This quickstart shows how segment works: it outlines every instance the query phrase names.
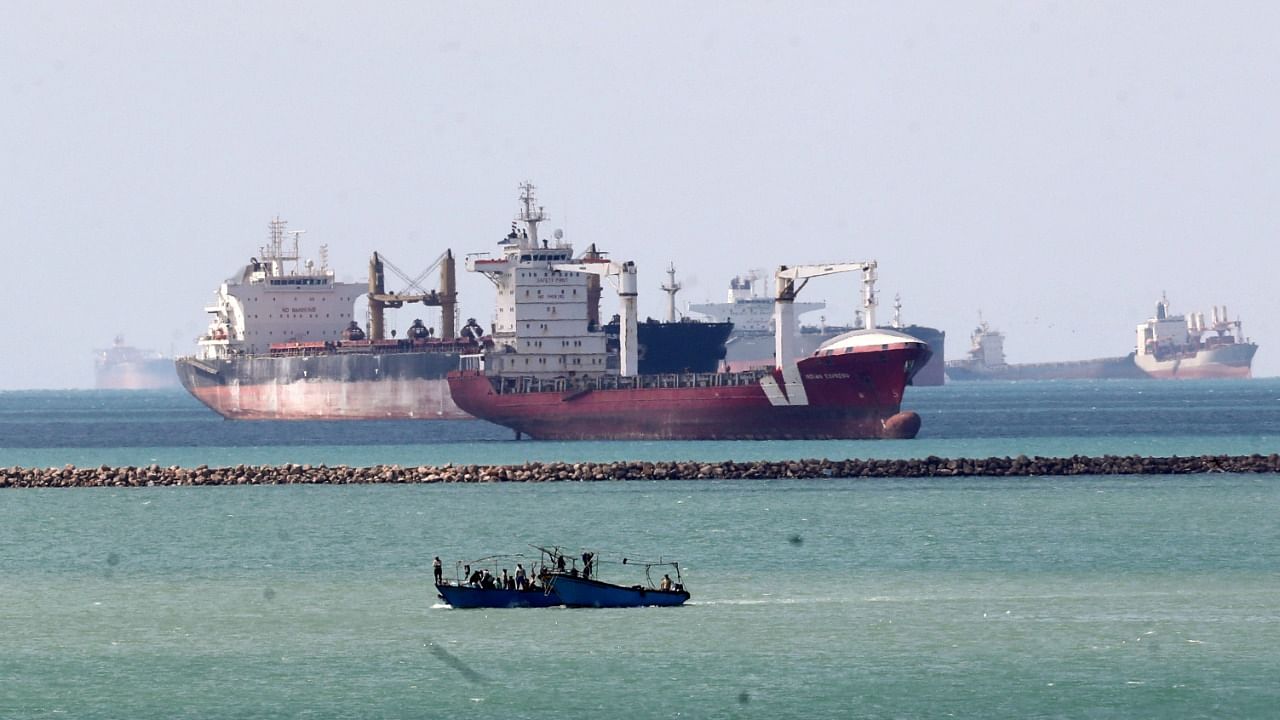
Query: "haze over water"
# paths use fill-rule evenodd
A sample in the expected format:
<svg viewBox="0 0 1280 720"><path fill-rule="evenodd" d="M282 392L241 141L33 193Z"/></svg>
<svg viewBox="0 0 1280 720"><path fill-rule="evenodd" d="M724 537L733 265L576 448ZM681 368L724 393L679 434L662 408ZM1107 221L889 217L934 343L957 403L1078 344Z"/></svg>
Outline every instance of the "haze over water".
<svg viewBox="0 0 1280 720"><path fill-rule="evenodd" d="M1280 102L1271 69L1280 66L1280 7L1273 3L1158 3L645 3L400 4L365 13L337 3L80 4L73 13L56 3L10 3L0 39L0 146L7 165L0 175L0 233L11 272L0 290L8 334L33 351L0 354L0 389L91 385L92 353L121 332L132 345L187 354L208 323L204 309L219 283L259 252L269 219L279 215L303 235L303 255L319 261L322 243L341 279L360 278L376 250L413 276L449 246L458 255L495 250L515 210L517 182L534 180L552 223L581 250L593 242L615 259L637 261L641 314L661 316L663 269L675 262L686 302L720 301L732 276L785 264L879 260L882 319L900 292L906 321L945 329L958 350L982 313L1004 333L1010 362L1060 361L1124 355L1134 347L1134 331L1166 290L1177 313L1226 304L1260 346L1256 374L1280 375L1274 239L1280 235L1274 195ZM801 301L826 300L829 324L852 322L857 285L832 278L805 289ZM464 272L458 280L464 317L491 318L492 286ZM390 321L403 330L415 316L436 317L407 307Z"/></svg>
<svg viewBox="0 0 1280 720"><path fill-rule="evenodd" d="M1273 517L1280 495L1275 475L1151 477L581 483L555 484L14 490L0 492L0 632L0 717L603 717L1270 717L1279 703L1280 629L1274 606L1280 587L1280 535ZM958 455L1271 453L1280 448L1280 380L1185 383L1095 382L970 385L909 389L906 405L926 416L921 439L903 442L791 443L544 443L510 440L506 431L481 423L250 423L222 421L182 393L0 392L0 465L129 464L522 462L526 460L693 459ZM529 542L680 559L694 602L682 609L456 611L440 605L429 585L431 556L453 562L499 552L527 552Z"/></svg>

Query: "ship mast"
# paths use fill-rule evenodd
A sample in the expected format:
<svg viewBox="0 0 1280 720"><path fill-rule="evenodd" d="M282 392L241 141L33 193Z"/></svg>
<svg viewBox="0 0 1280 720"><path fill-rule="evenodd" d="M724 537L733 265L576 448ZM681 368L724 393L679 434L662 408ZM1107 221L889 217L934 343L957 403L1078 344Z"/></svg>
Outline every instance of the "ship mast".
<svg viewBox="0 0 1280 720"><path fill-rule="evenodd" d="M675 295L682 289L682 285L676 282L675 277L675 269L673 263L669 263L667 271L668 281L659 288L667 294L667 303L666 322L670 323L676 321L676 310Z"/></svg>
<svg viewBox="0 0 1280 720"><path fill-rule="evenodd" d="M542 206L535 207L535 187L530 181L525 181L518 186L521 191L520 200L521 206L516 221L525 223L527 230L528 247L538 247L538 224L548 219Z"/></svg>
<svg viewBox="0 0 1280 720"><path fill-rule="evenodd" d="M268 263L272 274L278 276L285 275L284 262L289 261L295 261L294 274L300 270L299 237L305 230L286 231L287 222L278 216L269 222L269 243L260 249L260 253L264 262ZM287 231L292 237L292 248L286 251L284 235Z"/></svg>

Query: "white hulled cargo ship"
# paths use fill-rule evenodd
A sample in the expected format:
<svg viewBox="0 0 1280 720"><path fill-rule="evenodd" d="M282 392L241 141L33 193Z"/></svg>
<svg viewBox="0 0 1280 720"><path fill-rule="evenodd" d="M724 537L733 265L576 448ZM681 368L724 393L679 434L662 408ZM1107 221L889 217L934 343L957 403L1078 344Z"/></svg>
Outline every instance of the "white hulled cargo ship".
<svg viewBox="0 0 1280 720"><path fill-rule="evenodd" d="M482 330L472 321L455 335L456 298L453 255L448 249L435 261L440 273L439 289L425 290L412 281L406 293L387 293L384 286L384 257L373 254L368 283L339 282L327 265L326 250L322 245L319 264L300 260L297 231L286 241L286 223L278 218L270 224L269 244L217 290L214 304L204 309L212 316L207 332L199 338L196 356L178 358L176 364L183 387L212 409L227 418L285 420L382 419L459 419L468 417L450 399L445 375L457 367L460 354L477 352L483 343ZM439 332L417 319L401 339L384 329L384 309L401 307L408 302L442 308ZM354 318L356 300L363 295L368 299L369 316L367 330Z"/></svg>
<svg viewBox="0 0 1280 720"><path fill-rule="evenodd" d="M1243 336L1240 319L1229 320L1226 306L1213 306L1211 314L1212 323L1208 324L1203 313L1192 313L1185 315L1170 315L1168 298L1163 295L1156 308L1156 315L1137 326L1135 364L1150 377L1162 379L1251 378L1251 362L1259 346Z"/></svg>

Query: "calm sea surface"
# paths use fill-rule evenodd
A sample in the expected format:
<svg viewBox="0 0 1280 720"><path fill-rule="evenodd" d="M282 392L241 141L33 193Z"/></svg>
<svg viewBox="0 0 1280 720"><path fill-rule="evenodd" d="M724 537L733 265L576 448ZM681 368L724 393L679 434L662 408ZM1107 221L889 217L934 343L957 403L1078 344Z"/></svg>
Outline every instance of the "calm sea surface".
<svg viewBox="0 0 1280 720"><path fill-rule="evenodd" d="M1280 690L1280 476L1217 475L1166 477L580 483L522 485L169 488L0 491L0 718L423 717L533 718L1023 717L1277 717ZM534 443L484 423L239 423L220 420L181 393L43 392L0 393L0 465L503 462L546 460L1240 453L1280 453L1280 380L1246 382L973 384L910 390L907 404L926 418L921 439L897 442L694 443ZM694 601L679 609L455 611L439 605L430 588L430 562L526 551L529 543L554 543L647 557L678 557Z"/></svg>

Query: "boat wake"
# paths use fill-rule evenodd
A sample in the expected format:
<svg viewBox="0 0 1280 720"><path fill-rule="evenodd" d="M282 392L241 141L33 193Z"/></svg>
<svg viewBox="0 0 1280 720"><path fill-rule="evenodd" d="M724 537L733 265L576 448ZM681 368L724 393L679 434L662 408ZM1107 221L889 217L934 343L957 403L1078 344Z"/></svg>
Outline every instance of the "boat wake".
<svg viewBox="0 0 1280 720"><path fill-rule="evenodd" d="M770 598L748 599L732 599L689 601L687 605L706 606L749 606L772 605L801 605L839 603L851 602L852 598L844 597L806 597L802 598Z"/></svg>

